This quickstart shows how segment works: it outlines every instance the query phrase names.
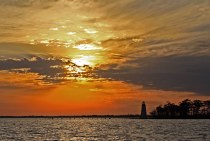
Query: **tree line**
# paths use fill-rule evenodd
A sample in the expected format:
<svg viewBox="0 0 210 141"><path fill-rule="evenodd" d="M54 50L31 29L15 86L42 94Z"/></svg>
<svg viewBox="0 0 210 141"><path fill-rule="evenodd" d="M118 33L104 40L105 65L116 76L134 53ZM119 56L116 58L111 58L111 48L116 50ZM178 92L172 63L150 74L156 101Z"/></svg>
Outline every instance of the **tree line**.
<svg viewBox="0 0 210 141"><path fill-rule="evenodd" d="M167 104L157 106L150 114L151 114L152 118L210 118L210 100L203 101L199 100L193 100L193 101L189 99L186 99L182 101L177 105L173 103L169 102L165 103Z"/></svg>

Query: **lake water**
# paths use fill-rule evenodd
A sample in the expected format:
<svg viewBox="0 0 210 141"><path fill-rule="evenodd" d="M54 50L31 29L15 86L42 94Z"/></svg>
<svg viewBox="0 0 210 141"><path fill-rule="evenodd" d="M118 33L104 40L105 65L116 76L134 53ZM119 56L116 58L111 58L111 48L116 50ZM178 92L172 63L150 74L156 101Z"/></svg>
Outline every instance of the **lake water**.
<svg viewBox="0 0 210 141"><path fill-rule="evenodd" d="M28 118L26 119L0 119L0 140L6 141L13 140L24 140L28 141L39 140L73 140L77 141L88 140L125 140L148 141L174 141L172 140L186 141L190 140L197 141L210 141L210 120L158 120L128 119L111 119L99 118L95 119L81 118L71 119L66 118L62 119L57 118L51 119L38 118L32 119Z"/></svg>

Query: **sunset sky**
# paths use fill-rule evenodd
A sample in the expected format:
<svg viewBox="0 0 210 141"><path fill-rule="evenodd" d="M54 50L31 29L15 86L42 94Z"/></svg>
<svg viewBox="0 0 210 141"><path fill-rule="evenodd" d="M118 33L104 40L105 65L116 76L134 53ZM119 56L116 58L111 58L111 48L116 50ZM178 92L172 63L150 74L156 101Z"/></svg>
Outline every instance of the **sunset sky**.
<svg viewBox="0 0 210 141"><path fill-rule="evenodd" d="M206 100L210 98L210 0L109 0L0 0L0 115L80 115L101 114L140 114L141 101L146 101L148 112L160 104L170 101L176 103L186 98Z"/></svg>

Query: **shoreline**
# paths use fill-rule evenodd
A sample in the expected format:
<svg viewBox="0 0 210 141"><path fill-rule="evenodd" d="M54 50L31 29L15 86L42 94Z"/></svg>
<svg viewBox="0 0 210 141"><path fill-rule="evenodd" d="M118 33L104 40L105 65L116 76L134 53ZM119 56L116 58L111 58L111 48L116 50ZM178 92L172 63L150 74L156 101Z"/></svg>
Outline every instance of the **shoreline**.
<svg viewBox="0 0 210 141"><path fill-rule="evenodd" d="M151 116L147 116L147 118L141 118L140 115L79 115L77 116L0 116L0 119L7 118L48 118L52 119L57 118L57 119L61 118L65 119L63 118L74 118L72 119L79 118L102 118L107 119L116 118L131 119L166 119L164 120L171 119L210 119L210 117L195 117L179 118L156 118Z"/></svg>

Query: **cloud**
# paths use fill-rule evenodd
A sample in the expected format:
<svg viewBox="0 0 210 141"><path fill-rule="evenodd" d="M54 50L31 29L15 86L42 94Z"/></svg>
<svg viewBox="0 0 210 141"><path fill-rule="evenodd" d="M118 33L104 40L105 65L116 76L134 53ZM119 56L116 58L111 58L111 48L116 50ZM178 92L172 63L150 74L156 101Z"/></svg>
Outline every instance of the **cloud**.
<svg viewBox="0 0 210 141"><path fill-rule="evenodd" d="M190 91L208 95L210 90L207 85L210 79L208 73L209 69L210 43L210 36L209 32L210 26L210 8L208 0L185 0L181 1L167 0L152 0L150 1L144 0L55 0L0 0L0 60L0 70L19 71L24 68L28 68L30 72L49 77L53 80L59 74L59 78L68 76L67 69L60 67L66 65L60 58L75 58L81 55L92 55L99 54L106 57L106 61L100 62L101 70L95 71L103 77L121 80L131 83L143 85L146 88L167 90ZM89 44L94 43L104 49L97 52L88 52L75 50L72 45L79 45L83 43ZM87 34L84 29L92 29L97 32L93 35ZM69 35L66 33L77 33L73 35ZM29 60L34 57L37 58L33 61ZM42 42L51 43L50 46ZM35 45L28 45L33 42ZM57 30L48 30L53 28Z"/></svg>
<svg viewBox="0 0 210 141"><path fill-rule="evenodd" d="M86 66L78 66L75 64L69 61L63 61L63 59L55 58L50 58L46 59L37 57L34 57L30 59L19 59L13 60L15 59L0 60L0 71L6 71L20 73L25 74L29 74L31 73L36 74L41 77L40 78L36 80L42 80L45 82L53 84L58 83L64 82L70 79L71 78L76 78L81 76L84 77L94 77L87 73L86 72L87 71L88 73L91 69L90 67ZM79 71L80 72L76 72L79 70L84 70L85 72Z"/></svg>
<svg viewBox="0 0 210 141"><path fill-rule="evenodd" d="M29 59L35 56L35 57L46 58L57 58L55 57L62 58L60 57L64 58L69 55L74 54L74 52L77 50L73 48L70 49L62 46L60 47L56 46L54 42L56 41L50 41L53 42L49 45L47 45L43 43L32 44L20 43L0 43L0 59L7 59L12 58L21 59L25 58ZM59 44L63 45L66 44L62 42Z"/></svg>
<svg viewBox="0 0 210 141"><path fill-rule="evenodd" d="M11 6L23 8L34 6L39 5L45 6L53 4L59 1L60 0L49 0L51 1L47 0L10 0L4 1L6 0L0 0L0 5L5 6Z"/></svg>
<svg viewBox="0 0 210 141"><path fill-rule="evenodd" d="M173 45L176 46L176 42L185 46L192 45L199 32L199 38L205 41L209 39L209 34L202 35L208 28L210 21L209 17L210 11L208 0L196 1L198 0L186 0L179 2L172 0L161 1L161 0L148 1L144 0L117 0L113 1L109 0L104 1L102 0L91 0L87 1L81 0L76 1L74 0L22 0L19 1L15 0L0 0L1 11L0 18L1 25L0 28L0 42L22 42L27 43L31 40L46 40L57 39L60 41L69 41L69 36L65 33L74 32L78 34L71 36L72 44L85 40L89 40L101 42L102 41L117 38L119 39L133 37L140 35L147 35L143 43L139 45L143 49L147 50L148 45L155 45L156 52L162 52L162 48L168 47ZM88 35L84 32L84 29L93 29L98 33L92 36ZM188 53L189 48L178 45L177 49L182 48L183 52ZM129 49L131 50L137 46L136 44L130 44ZM44 5L52 7L49 9L41 9ZM59 31L48 31L52 28L56 28ZM170 52L176 52L176 49L170 49ZM116 48L113 45L108 48ZM190 31L196 31L198 33L193 33ZM190 50L194 50L196 48L190 48ZM58 13L54 11L61 11ZM17 9L13 7L19 7ZM26 9L21 7L27 7ZM124 46L124 44L118 44Z"/></svg>
<svg viewBox="0 0 210 141"><path fill-rule="evenodd" d="M168 56L166 57L153 57L141 58L134 60L126 62L128 64L135 64L135 67L128 67L132 65L118 67L111 65L115 68L110 68L106 70L100 70L97 72L101 77L112 78L116 80L124 81L130 83L141 85L146 89L154 89L170 91L179 91L194 92L203 95L210 95L210 87L209 89L210 77L209 73L210 71L210 57L208 56Z"/></svg>

